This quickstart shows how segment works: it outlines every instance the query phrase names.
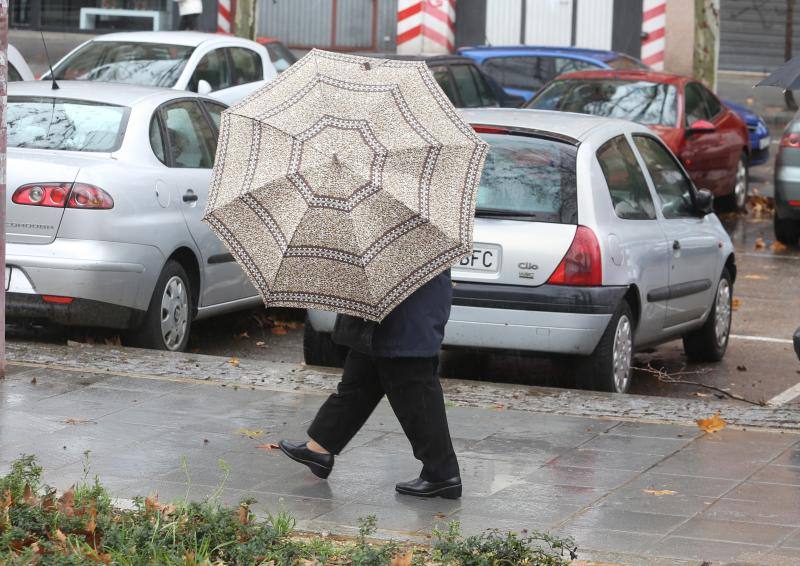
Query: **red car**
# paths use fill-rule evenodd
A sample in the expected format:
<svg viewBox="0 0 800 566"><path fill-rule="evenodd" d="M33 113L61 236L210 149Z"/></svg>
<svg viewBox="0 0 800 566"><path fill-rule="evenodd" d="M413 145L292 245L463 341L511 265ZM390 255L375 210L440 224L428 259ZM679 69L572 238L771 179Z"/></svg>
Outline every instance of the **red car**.
<svg viewBox="0 0 800 566"><path fill-rule="evenodd" d="M681 160L696 186L710 190L725 208L743 208L747 199L749 138L745 123L702 84L692 78L643 70L618 71L612 70L570 72L548 82L525 107L591 114L631 120L652 128Z"/></svg>

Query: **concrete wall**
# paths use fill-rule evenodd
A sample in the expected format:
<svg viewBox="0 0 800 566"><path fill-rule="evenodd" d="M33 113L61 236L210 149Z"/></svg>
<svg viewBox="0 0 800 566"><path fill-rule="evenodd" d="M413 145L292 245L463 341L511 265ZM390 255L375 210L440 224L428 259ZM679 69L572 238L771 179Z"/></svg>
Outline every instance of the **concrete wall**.
<svg viewBox="0 0 800 566"><path fill-rule="evenodd" d="M664 68L666 72L688 75L693 74L695 20L695 0L668 0L667 5L665 33L665 55Z"/></svg>

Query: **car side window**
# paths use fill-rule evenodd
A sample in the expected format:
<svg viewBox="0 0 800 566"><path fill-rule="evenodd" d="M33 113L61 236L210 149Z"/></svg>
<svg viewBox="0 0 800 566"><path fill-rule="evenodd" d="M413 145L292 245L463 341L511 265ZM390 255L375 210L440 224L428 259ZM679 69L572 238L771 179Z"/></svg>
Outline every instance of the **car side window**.
<svg viewBox="0 0 800 566"><path fill-rule="evenodd" d="M672 155L663 146L660 142L649 136L635 135L634 140L649 172L657 194L661 202L662 213L666 219L686 218L695 216L692 197L693 187L691 182Z"/></svg>
<svg viewBox="0 0 800 566"><path fill-rule="evenodd" d="M280 73L290 67L296 60L291 52L281 44L277 43L267 43L265 46L269 54L271 60L277 72Z"/></svg>
<svg viewBox="0 0 800 566"><path fill-rule="evenodd" d="M224 105L206 100L203 100L202 104L203 104L207 111L217 131L219 130L221 119L221 114L226 108Z"/></svg>
<svg viewBox="0 0 800 566"><path fill-rule="evenodd" d="M435 79L445 94L452 103L457 106L459 105L458 99L455 97L454 87L449 70L446 66L437 66L435 67L431 67L430 69Z"/></svg>
<svg viewBox="0 0 800 566"><path fill-rule="evenodd" d="M710 118L714 119L720 114L722 110L722 106L718 98L705 87L701 86L700 88L705 102L707 107Z"/></svg>
<svg viewBox="0 0 800 566"><path fill-rule="evenodd" d="M234 77L233 84L238 85L245 84L263 79L263 69L261 57L258 53L246 48L234 47L229 50L231 55L231 59L233 64Z"/></svg>
<svg viewBox="0 0 800 566"><path fill-rule="evenodd" d="M454 82L461 96L462 103L464 107L469 108L479 107L483 105L476 83L474 79L469 65L452 65L450 68L452 73Z"/></svg>
<svg viewBox="0 0 800 566"><path fill-rule="evenodd" d="M7 66L8 74L8 81L22 81L22 78L18 70L12 64L8 63L8 68Z"/></svg>
<svg viewBox="0 0 800 566"><path fill-rule="evenodd" d="M710 120L711 118L708 113L702 91L702 87L696 83L688 83L685 88L685 122L687 127L691 127L696 122L700 120Z"/></svg>
<svg viewBox="0 0 800 566"><path fill-rule="evenodd" d="M225 49L221 48L208 52L199 62L189 82L188 89L197 93L199 81L204 80L208 82L213 92L222 89L227 88L231 86L231 74Z"/></svg>
<svg viewBox="0 0 800 566"><path fill-rule="evenodd" d="M168 105L162 111L166 128L171 157L170 167L181 168L212 168L216 146L216 138L215 133L196 102L185 100Z"/></svg>
<svg viewBox="0 0 800 566"><path fill-rule="evenodd" d="M149 138L152 150L155 155L162 163L166 164L166 158L164 142L160 123L157 114L154 114L151 119L149 133Z"/></svg>
<svg viewBox="0 0 800 566"><path fill-rule="evenodd" d="M628 142L623 135L611 139L601 146L596 154L607 183L615 213L619 218L627 220L648 220L656 218L654 204L642 171Z"/></svg>
<svg viewBox="0 0 800 566"><path fill-rule="evenodd" d="M493 77L504 87L515 88L525 90L537 90L556 75L553 57L524 56L514 57L501 57L487 59L483 64L483 68L489 75Z"/></svg>
<svg viewBox="0 0 800 566"><path fill-rule="evenodd" d="M473 76L474 81L477 86L479 95L483 106L498 106L499 104L488 83L486 79L476 67L472 66L468 66Z"/></svg>
<svg viewBox="0 0 800 566"><path fill-rule="evenodd" d="M595 69L599 68L597 65L576 59L558 57L554 59L555 70L555 76L566 73L590 69Z"/></svg>

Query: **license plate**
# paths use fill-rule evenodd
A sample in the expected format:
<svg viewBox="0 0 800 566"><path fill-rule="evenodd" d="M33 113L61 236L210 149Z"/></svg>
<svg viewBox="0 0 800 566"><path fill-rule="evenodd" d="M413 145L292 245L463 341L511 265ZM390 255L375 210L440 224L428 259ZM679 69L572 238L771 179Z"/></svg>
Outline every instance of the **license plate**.
<svg viewBox="0 0 800 566"><path fill-rule="evenodd" d="M462 258L455 266L457 269L482 272L498 272L501 258L501 248L498 246L482 244L475 244L472 253Z"/></svg>
<svg viewBox="0 0 800 566"><path fill-rule="evenodd" d="M770 146L771 140L772 139L768 136L761 139L760 139L759 143L759 147L761 150L765 149Z"/></svg>
<svg viewBox="0 0 800 566"><path fill-rule="evenodd" d="M5 290L7 291L9 290L11 275L11 268L6 266L5 271Z"/></svg>

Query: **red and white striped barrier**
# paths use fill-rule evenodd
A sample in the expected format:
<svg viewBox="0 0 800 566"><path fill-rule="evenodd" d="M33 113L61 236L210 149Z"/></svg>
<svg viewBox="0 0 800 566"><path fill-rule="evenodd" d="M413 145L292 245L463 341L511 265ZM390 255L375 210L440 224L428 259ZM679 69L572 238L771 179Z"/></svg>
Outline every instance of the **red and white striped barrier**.
<svg viewBox="0 0 800 566"><path fill-rule="evenodd" d="M664 68L665 34L666 10L666 0L643 0L643 20L642 29L644 36L642 41L641 54L642 61L653 69L660 71Z"/></svg>
<svg viewBox="0 0 800 566"><path fill-rule="evenodd" d="M456 0L398 0L397 25L397 52L406 54L427 53L448 53L454 51L455 33L455 8Z"/></svg>
<svg viewBox="0 0 800 566"><path fill-rule="evenodd" d="M232 0L218 0L217 32L220 33L231 34L233 30L233 13L231 4Z"/></svg>

